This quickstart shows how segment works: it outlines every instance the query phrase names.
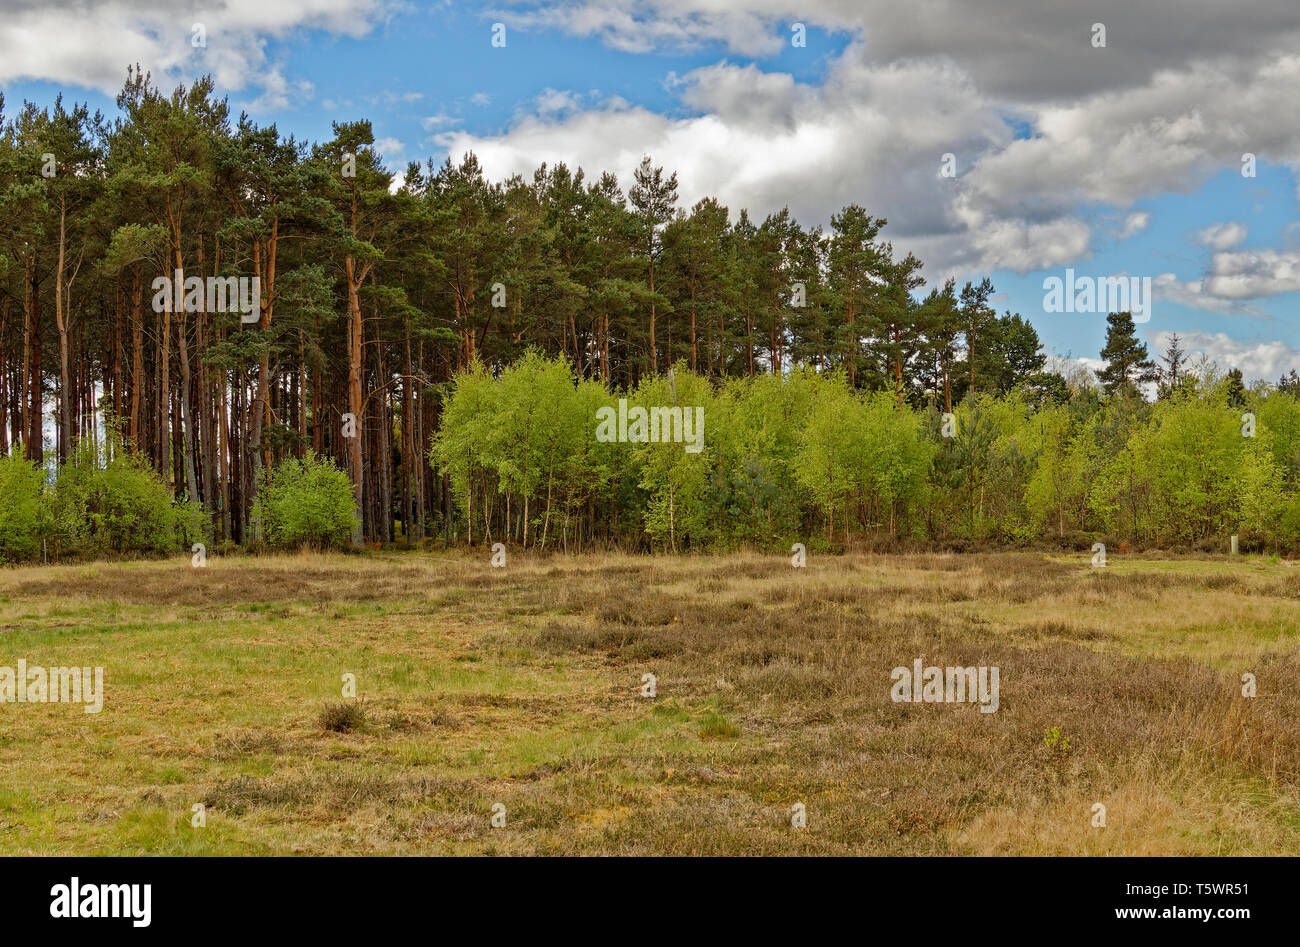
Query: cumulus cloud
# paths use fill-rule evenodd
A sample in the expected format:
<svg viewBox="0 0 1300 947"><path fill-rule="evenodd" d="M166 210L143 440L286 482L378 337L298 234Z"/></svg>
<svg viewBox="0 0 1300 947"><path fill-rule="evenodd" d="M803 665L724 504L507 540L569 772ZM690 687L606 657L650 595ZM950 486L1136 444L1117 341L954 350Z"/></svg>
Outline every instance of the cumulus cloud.
<svg viewBox="0 0 1300 947"><path fill-rule="evenodd" d="M1221 332L1213 333L1192 331L1179 334L1181 347L1188 353L1189 361L1193 362L1203 355L1216 364L1221 371L1240 368L1247 383L1262 379L1273 383L1292 369L1300 369L1300 351L1280 341L1262 340L1236 340ZM1150 341L1155 352L1162 352L1167 348L1173 332L1161 331L1151 336Z"/></svg>
<svg viewBox="0 0 1300 947"><path fill-rule="evenodd" d="M1064 0L934 0L913 4L860 0L503 0L482 15L522 30L559 30L630 52L717 49L720 56L759 57L759 63L720 62L665 79L679 106L661 113L585 90L545 88L497 135L470 134L445 112L423 119L438 146L456 155L473 149L492 176L527 173L544 161L615 170L625 184L644 153L678 170L684 206L707 193L759 217L787 206L803 222L827 224L833 212L853 201L886 218L897 249L922 256L930 279L1002 268L1024 271L1079 263L1090 256L1098 236L1129 238L1149 227L1149 216L1132 205L1156 193L1190 193L1220 169L1238 166L1244 152L1300 170L1300 124L1286 120L1300 96L1300 16L1293 0L1246 0L1187 11L1183 0L1093 0L1085 11ZM255 87L254 107L277 110L313 92L266 58L265 41L302 27L361 37L397 0L109 0L89 7L80 0L10 0L0 27L0 81L28 78L80 83L111 92L121 84L123 62L137 60L157 72L212 71L223 88ZM1196 281L1162 277L1165 295L1209 311L1255 314L1245 301L1292 291L1298 285L1295 253L1242 249L1244 225L1221 224L1197 238L1215 252L1209 271ZM840 32L849 41L838 55L827 56L814 33L806 50L790 50L790 25ZM761 64L780 51L825 63L815 84ZM1092 22L1107 23L1107 46L1099 50L1090 43ZM189 46L194 22L207 26L207 49ZM953 154L958 174L944 178L939 170L945 154ZM413 102L418 93L391 94L393 101ZM481 107L491 100L480 92L468 101Z"/></svg>
<svg viewBox="0 0 1300 947"><path fill-rule="evenodd" d="M553 116L573 111L580 107L583 97L579 94L569 91L562 91L547 87L534 99L533 106L538 114L545 116Z"/></svg>
<svg viewBox="0 0 1300 947"><path fill-rule="evenodd" d="M386 159L390 161L394 160L401 159L405 152L405 146L401 141L393 137L383 137L376 140L374 144L374 149Z"/></svg>
<svg viewBox="0 0 1300 947"><path fill-rule="evenodd" d="M642 0L580 0L576 2L518 4L512 7L489 11L490 15L512 27L526 29L559 29L576 36L597 38L609 46L626 52L641 53L656 49L692 50L706 44L723 43L736 52L745 55L767 55L777 51L786 38L776 34L772 27L773 18L784 4L707 2L703 3L659 3Z"/></svg>
<svg viewBox="0 0 1300 947"><path fill-rule="evenodd" d="M1247 235L1247 228L1243 224L1234 222L1216 224L1198 231L1197 236L1198 242L1217 250L1227 250L1243 242Z"/></svg>
<svg viewBox="0 0 1300 947"><path fill-rule="evenodd" d="M251 102L241 103L241 107L255 114L266 113L283 110L297 100L310 99L314 91L312 83L302 80L290 82L283 74L280 68L276 66L266 70L260 78L261 94Z"/></svg>
<svg viewBox="0 0 1300 947"><path fill-rule="evenodd" d="M1150 214L1146 212L1134 212L1127 215L1124 225L1118 236L1121 240L1126 239L1143 231L1147 228L1150 222Z"/></svg>
<svg viewBox="0 0 1300 947"><path fill-rule="evenodd" d="M1260 300L1286 293L1300 291L1300 251L1269 248L1234 249L1248 236L1245 225L1233 222L1213 225L1196 232L1196 241L1214 249L1208 271L1197 279L1181 281L1172 273L1161 274L1154 281L1157 297L1202 310L1228 315L1267 316L1263 310L1248 301Z"/></svg>
<svg viewBox="0 0 1300 947"><path fill-rule="evenodd" d="M488 15L524 29L559 29L578 36L598 38L612 47L632 52L717 45L744 56L768 55L789 44L792 23L867 36L874 60L882 62L941 57L948 59L994 97L1024 101L1061 100L1143 85L1160 73L1202 60L1245 61L1295 49L1300 31L1294 0L1241 0L1232 4L1201 4L1190 14L1184 0L1091 0L1085 7L1060 0L939 0L902 4L889 0L518 0L497 5ZM1101 50L1091 45L1093 22L1107 24L1107 47Z"/></svg>
<svg viewBox="0 0 1300 947"><path fill-rule="evenodd" d="M0 83L28 79L74 84L113 94L122 86L127 64L140 63L143 68L169 80L209 72L221 88L238 92L251 84L262 91L250 104L267 111L285 108L292 98L310 92L301 82L286 79L277 65L268 61L265 40L307 27L352 37L364 36L384 13L389 0L163 0L102 0L93 4L71 0L6 0L4 15L0 17ZM193 46L195 24L202 24L205 46Z"/></svg>
<svg viewBox="0 0 1300 947"><path fill-rule="evenodd" d="M1267 318L1267 313L1256 305L1250 304L1236 298L1229 298L1214 292L1205 277L1181 281L1174 273L1162 273L1153 278L1153 296L1157 305L1167 302L1171 302L1190 308L1221 315Z"/></svg>
<svg viewBox="0 0 1300 947"><path fill-rule="evenodd" d="M1113 207L1125 214L1118 236L1126 239L1149 225L1149 214L1130 210L1138 199L1164 192L1190 193L1224 166L1238 167L1243 151L1300 169L1300 125L1278 121L1300 97L1300 56L1260 34L1258 46L1227 56L1235 40L1213 57L1190 58L1124 17L1116 17L1107 48L1145 49L1163 68L1121 69L1131 84L1117 83L1110 62L1093 70L1111 75L1047 100L1035 83L1004 89L993 63L967 49L980 44L968 37L924 50L888 16L874 21L850 4L819 3L803 19L867 33L830 61L821 84L802 83L789 74L723 61L668 80L689 115L674 117L550 91L500 135L479 136L457 131L438 140L453 153L473 149L492 174L524 173L543 161L615 169L625 181L642 154L661 155L679 172L687 201L707 192L761 217L786 205L802 220L825 223L837 208L854 201L890 219L890 237L930 262L929 276L1003 268L1024 271L1078 261L1090 255L1099 229L1097 207ZM684 1L672 5L630 2L617 5L625 34L635 22L646 42L688 23L740 51L714 19L730 17L730 5ZM614 41L593 24L610 23L579 3L524 10L532 21ZM1057 68L1045 50L1063 52L1061 35L1071 18L1058 10L1044 40L1034 40L1022 65L1036 82ZM743 17L758 16L776 30L786 12L779 3L742 4ZM956 20L983 34L973 15L941 2ZM959 174L945 180L938 169L944 154L953 154ZM1025 33L1042 15L1024 10ZM1274 27L1286 33L1280 7ZM1289 28L1300 27L1300 15L1290 14ZM944 20L927 7L927 21Z"/></svg>
<svg viewBox="0 0 1300 947"><path fill-rule="evenodd" d="M1211 293L1229 299L1248 299L1264 297L1286 292L1300 291L1300 252L1262 248L1218 253L1214 254L1208 284Z"/></svg>
<svg viewBox="0 0 1300 947"><path fill-rule="evenodd" d="M519 117L503 134L484 136L453 129L435 141L453 154L474 150L490 175L526 173L544 161L615 170L626 183L643 154L659 155L679 173L683 204L713 193L736 212L743 206L760 215L788 206L800 220L824 222L845 203L856 202L891 220L890 235L908 248L929 243L974 265L987 262L1019 268L1066 261L1087 249L1090 228L1082 220L993 214L985 201L972 200L961 178L943 178L939 171L945 153L954 153L968 172L975 155L1010 144L1014 133L998 109L982 98L967 76L943 61L872 64L856 47L834 62L822 85L798 83L790 75L765 73L756 66L723 62L674 77L671 84L693 115L672 117L613 99L578 107L575 100L547 93L545 105Z"/></svg>
<svg viewBox="0 0 1300 947"><path fill-rule="evenodd" d="M1034 137L1018 139L982 157L970 185L981 200L1005 213L1061 213L1086 201L1126 207L1144 195L1166 191L1189 193L1217 169L1238 164L1242 152L1251 151L1267 159L1300 167L1300 127L1276 120L1300 94L1300 56L1284 54L1246 69L1230 64L1196 64L1182 71L1161 73L1145 85L1121 91L1107 91L1067 105L1050 104L1032 109Z"/></svg>

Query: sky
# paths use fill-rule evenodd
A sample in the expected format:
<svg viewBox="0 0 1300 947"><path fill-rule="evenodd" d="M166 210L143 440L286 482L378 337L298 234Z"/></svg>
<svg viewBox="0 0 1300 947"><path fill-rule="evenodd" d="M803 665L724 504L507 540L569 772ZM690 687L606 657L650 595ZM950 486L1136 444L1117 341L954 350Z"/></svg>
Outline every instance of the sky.
<svg viewBox="0 0 1300 947"><path fill-rule="evenodd" d="M1176 332L1188 350L1267 382L1300 365L1300 8L1296 0L805 0L578 0L574 2L416 3L393 0L5 0L0 20L0 87L11 115L24 99L47 105L60 93L111 114L128 65L139 62L165 87L210 73L233 108L309 141L330 138L332 121L369 118L387 165L400 174L409 160L442 162L472 149L494 180L561 160L591 172L614 170L625 187L643 153L678 174L682 207L708 194L759 219L787 205L804 226L822 225L850 202L890 221L884 232L899 254L915 252L930 286L990 276L998 309L1019 312L1033 323L1051 354L1095 366L1105 337L1105 313L1046 312L1045 278L1122 276L1151 279L1151 318L1137 327L1155 356Z"/></svg>

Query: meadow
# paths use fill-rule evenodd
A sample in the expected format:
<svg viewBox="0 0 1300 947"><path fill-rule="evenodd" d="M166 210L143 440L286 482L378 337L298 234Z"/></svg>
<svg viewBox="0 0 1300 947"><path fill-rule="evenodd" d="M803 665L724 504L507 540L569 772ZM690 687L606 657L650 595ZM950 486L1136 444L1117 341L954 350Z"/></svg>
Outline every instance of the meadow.
<svg viewBox="0 0 1300 947"><path fill-rule="evenodd" d="M792 568L789 555L531 555L511 552L505 568L491 568L487 552L431 551L212 557L199 569L186 558L0 569L0 664L104 666L103 712L62 704L0 704L0 854L305 855L433 854L862 855L1191 855L1300 854L1300 567L1269 556L1111 556L1105 568L1092 568L1089 553L809 554L806 568ZM923 658L926 664L1000 667L1000 709L982 715L975 704L891 702L890 670ZM343 674L356 675L356 698L342 696ZM1257 696L1242 696L1244 673L1255 675ZM791 826L796 803L806 811L806 828ZM1095 804L1105 805L1106 826L1093 826ZM645 674L654 674L654 697L643 696Z"/></svg>

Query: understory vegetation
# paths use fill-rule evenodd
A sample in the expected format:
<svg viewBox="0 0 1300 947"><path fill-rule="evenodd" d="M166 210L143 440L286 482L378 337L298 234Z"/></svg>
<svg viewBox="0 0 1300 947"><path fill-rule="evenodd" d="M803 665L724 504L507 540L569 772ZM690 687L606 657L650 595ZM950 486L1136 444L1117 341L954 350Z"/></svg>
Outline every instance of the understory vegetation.
<svg viewBox="0 0 1300 947"><path fill-rule="evenodd" d="M617 401L597 383L574 378L565 360L531 353L495 377L478 365L457 377L430 456L435 468L450 474L462 528L476 540L504 539L544 548L585 539L667 549L843 543L881 537L1019 544L1049 539L1082 546L1102 538L1226 551L1229 536L1239 535L1241 548L1292 549L1300 540L1300 403L1291 393L1265 388L1250 392L1213 373L1187 379L1152 404L1140 398L1104 398L1091 389L1058 400L1036 399L1024 389L976 396L955 404L949 419L935 406L916 408L892 393L856 391L842 375L802 369L713 384L679 364L672 375L649 378L626 393L627 414L640 407L663 421L660 442L607 442L596 438L598 410ZM692 408L702 408L698 452L669 437Z"/></svg>
<svg viewBox="0 0 1300 947"><path fill-rule="evenodd" d="M1209 371L1151 403L1139 398L1104 398L1089 389L1059 400L1034 398L1024 389L966 398L948 416L933 406L917 408L889 393L854 390L840 373L804 369L714 383L681 365L622 393L574 376L567 360L532 351L497 375L476 362L454 380L427 462L448 480L455 506L443 523L445 540L579 551L593 544L668 551L788 547L796 541L821 549L894 542L941 543L947 548L1044 543L1082 549L1096 541L1224 552L1234 534L1242 551L1291 552L1300 544L1300 403L1293 394L1264 386L1248 391ZM112 441L98 452L86 441L47 481L41 469L16 457L0 458L0 562L103 555L166 554L210 538L210 521L196 504L173 502L164 483L140 457ZM347 473L310 451L265 471L253 510L254 538L263 547L347 547L361 522ZM641 410L654 419L655 443L599 438L597 417Z"/></svg>
<svg viewBox="0 0 1300 947"><path fill-rule="evenodd" d="M110 558L168 555L210 540L209 521L196 503L174 502L167 486L139 455L125 449L114 439L101 449L84 439L67 463L58 466L49 478L43 469L16 456L0 457L0 564L38 560ZM289 456L267 475L254 512L266 547L345 547L356 521L351 485L346 475L331 463L309 453L301 460Z"/></svg>

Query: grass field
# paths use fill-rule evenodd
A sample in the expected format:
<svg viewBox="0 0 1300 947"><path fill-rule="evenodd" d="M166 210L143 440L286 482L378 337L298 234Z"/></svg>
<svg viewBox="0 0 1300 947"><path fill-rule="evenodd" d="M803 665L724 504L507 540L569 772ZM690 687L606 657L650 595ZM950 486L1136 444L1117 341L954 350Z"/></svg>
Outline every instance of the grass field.
<svg viewBox="0 0 1300 947"><path fill-rule="evenodd" d="M1089 558L1024 553L947 556L811 556L802 570L782 556L532 558L513 552L505 569L489 568L487 553L319 555L172 561L0 569L0 664L104 666L106 698L97 716L69 704L0 704L0 854L1298 854L1300 846L1300 568L1262 558L1137 560L1112 554L1107 569L1091 569ZM1001 709L982 715L975 704L893 703L889 671L921 658L930 665L998 665ZM341 697L343 674L356 674L357 700ZM1257 676L1258 696L1242 697L1242 673ZM1045 745L1046 729L1058 728L1069 750ZM790 826L795 803L806 806L807 828ZM656 675L656 697L641 696L645 673ZM1106 827L1092 827L1094 803L1106 806ZM206 806L206 826L190 825L195 803ZM490 825L494 804L505 806L505 827Z"/></svg>

